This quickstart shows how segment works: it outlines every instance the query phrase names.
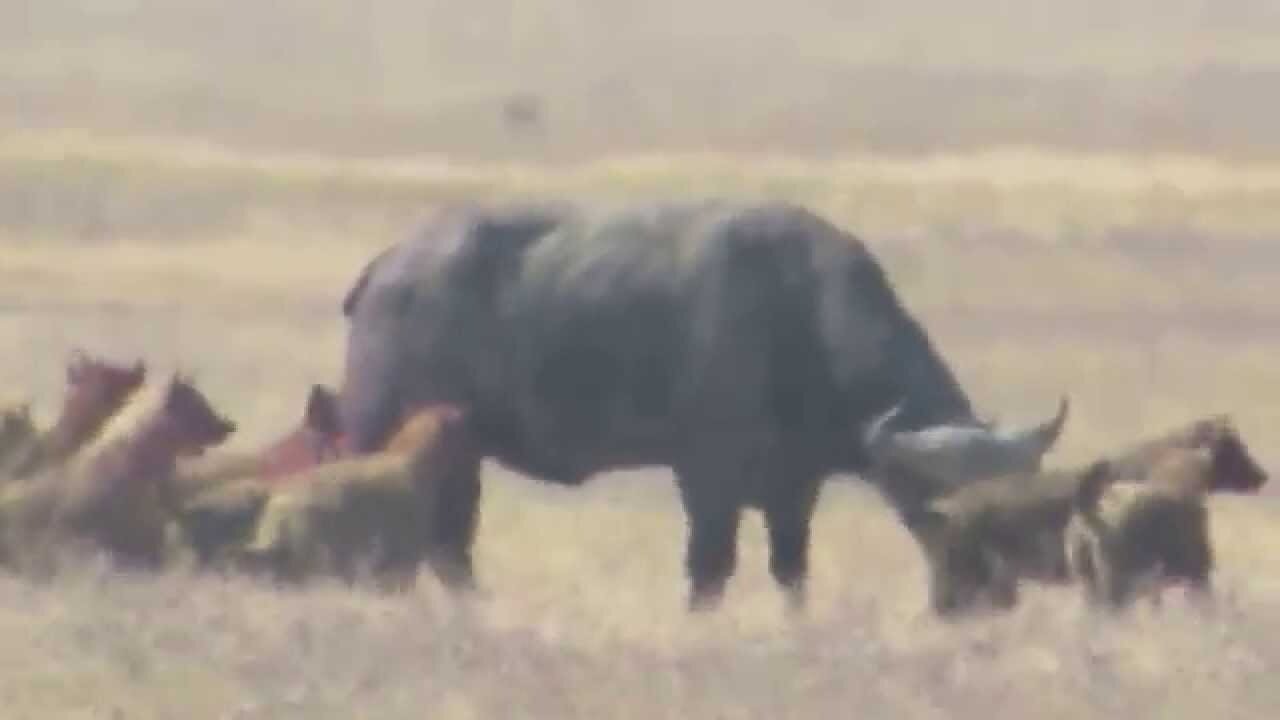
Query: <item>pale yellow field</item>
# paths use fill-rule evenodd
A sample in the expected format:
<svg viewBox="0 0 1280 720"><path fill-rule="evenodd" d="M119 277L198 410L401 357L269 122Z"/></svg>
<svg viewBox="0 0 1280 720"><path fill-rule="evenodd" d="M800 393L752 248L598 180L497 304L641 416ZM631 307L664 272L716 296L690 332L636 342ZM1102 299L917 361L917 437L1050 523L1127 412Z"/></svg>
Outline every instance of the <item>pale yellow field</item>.
<svg viewBox="0 0 1280 720"><path fill-rule="evenodd" d="M607 200L714 194L799 201L854 231L875 251L983 412L1007 419L1042 417L1068 392L1073 412L1050 464L1065 464L1209 413L1230 412L1263 465L1280 470L1280 99L1280 13L1265 0L1064 3L820 2L517 0L228 3L53 0L0 6L0 395L31 398L43 420L57 412L67 352L77 346L121 360L145 356L157 378L180 366L241 426L229 445L251 448L294 425L310 384L338 380L345 329L338 303L364 262L438 204L460 199L566 196ZM923 561L882 501L854 477L828 483L814 524L811 611L789 622L768 573L763 527L754 514L743 524L739 570L721 613L693 619L684 612L683 517L667 470L608 475L572 492L487 466L477 563L486 598L458 605L427 574L407 598L326 586L286 593L233 577L120 577L96 565L36 588L0 575L0 718L1085 718L1278 718L1280 706L1280 494L1212 499L1220 594L1216 613L1200 614L1178 599L1113 620L1093 616L1073 591L1032 589L1014 613L946 626L927 613ZM543 128L522 134L501 123L502 99L531 92L544 102Z"/></svg>
<svg viewBox="0 0 1280 720"><path fill-rule="evenodd" d="M1273 496L1213 500L1222 596L1218 614L1206 618L1178 602L1113 623L1090 617L1073 592L1033 590L1016 613L947 627L925 613L923 564L879 498L851 477L829 483L815 524L812 611L800 624L787 621L767 572L762 528L754 515L744 524L740 569L722 613L694 620L683 613L683 520L666 470L603 476L581 492L544 487L493 466L488 469L477 563L489 598L458 607L425 574L416 595L391 599L334 587L284 594L240 580L180 577L124 579L93 569L42 588L0 582L0 616L12 655L0 682L7 717L70 717L119 709L123 717L830 717L974 717L1001 716L1270 717L1280 702L1272 677L1280 667L1280 536L1273 528L1280 511ZM691 192L786 196L808 203L864 234L984 410L1008 418L1044 415L1062 391L1074 399L1073 417L1052 462L1063 463L1210 412L1231 411L1260 459L1275 468L1280 397L1280 310L1268 291L1277 275L1276 223L1263 211L1243 222L1229 211L1234 193L1258 193L1260 208L1277 207L1269 170L1204 169L1184 158L1160 173L1120 156L1093 159L1043 155L1002 173L994 156L958 157L946 165L874 159L788 167L749 159L672 157L561 170L418 164L399 173L326 162L204 153L167 142L122 144L44 135L42 141L4 147L6 168L59 166L50 146L102 164L141 197L176 198L176 187L198 188L177 201L221 203L228 223L166 235L143 226L92 237L54 226L43 235L10 232L0 253L1 386L34 397L45 418L56 410L64 355L75 344L122 359L144 355L160 373L181 365L242 425L232 445L262 443L294 422L310 382L337 380L344 328L337 304L360 265L434 202L453 197L570 193L594 197ZM1073 195L1039 187L1027 175L1051 176L1086 199L1079 236L1037 229L1072 213ZM1019 208L1030 222L993 230L973 204ZM1157 210L1140 202L1174 177L1186 193ZM207 189L215 180L240 189L230 200ZM1167 224L1164 211L1198 220ZM881 204L862 194L882 186Z"/></svg>

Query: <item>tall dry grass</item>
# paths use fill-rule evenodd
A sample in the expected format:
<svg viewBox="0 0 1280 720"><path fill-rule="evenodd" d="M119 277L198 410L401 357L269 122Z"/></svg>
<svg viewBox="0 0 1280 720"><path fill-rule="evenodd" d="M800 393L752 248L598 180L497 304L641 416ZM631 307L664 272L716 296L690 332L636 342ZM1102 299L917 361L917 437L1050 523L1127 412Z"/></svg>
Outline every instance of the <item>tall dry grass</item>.
<svg viewBox="0 0 1280 720"><path fill-rule="evenodd" d="M571 495L553 493L497 471L490 472L478 560L489 597L469 605L454 602L425 575L412 595L391 598L321 583L303 591L275 591L239 578L124 578L92 565L39 588L0 578L0 617L9 650L1 685L6 717L249 718L711 717L750 718L849 716L923 718L1017 717L1268 718L1280 701L1274 682L1280 647L1272 500L1214 502L1215 532L1221 552L1218 606L1208 615L1173 596L1158 613L1143 605L1124 618L1095 617L1073 592L1033 590L1013 613L946 626L924 613L923 570L913 547L874 496L856 487L833 485L826 493L815 526L813 602L808 619L789 622L764 570L764 531L754 519L744 524L742 565L722 612L702 619L686 616L680 602L680 519L662 474L602 479L599 486Z"/></svg>
<svg viewBox="0 0 1280 720"><path fill-rule="evenodd" d="M115 357L146 356L157 378L180 366L241 426L231 446L259 445L295 423L309 385L339 377L344 328L337 304L362 263L436 205L466 199L569 196L596 202L710 194L800 201L864 237L983 410L1007 419L1043 416L1066 391L1074 412L1051 463L1067 463L1206 413L1230 411L1267 467L1280 468L1280 310L1273 292L1280 266L1280 111L1274 4L1257 0L1077 3L651 2L524 0L227 3L51 0L0 4L0 383L0 397L29 395L43 420L57 411L65 353L77 345ZM414 594L389 598L328 585L287 593L233 577L124 577L94 563L40 587L0 576L3 718L963 717L1274 718L1280 705L1280 573L1275 495L1211 500L1221 567L1218 610L1206 616L1177 600L1112 620L1089 613L1073 591L1034 589L1012 614L946 626L925 612L924 563L878 497L851 477L828 482L814 526L812 604L806 620L789 622L767 572L764 530L754 514L744 523L739 569L722 612L695 619L683 612L683 518L666 470L605 475L579 491L542 486L489 464L476 560L487 597L460 605L425 575ZM543 127L519 133L502 123L502 100L527 91L543 100Z"/></svg>
<svg viewBox="0 0 1280 720"><path fill-rule="evenodd" d="M75 344L117 357L146 356L157 376L180 365L241 425L232 446L261 444L296 421L309 383L338 377L344 328L337 304L362 263L434 204L456 198L569 194L598 199L705 193L795 198L864 235L982 408L1006 418L1042 416L1061 392L1071 393L1074 412L1052 463L1066 463L1208 412L1231 411L1260 459L1276 468L1280 336L1271 292L1278 257L1271 171L1181 161L1154 168L1119 157L1086 159L1048 155L1012 165L992 155L914 163L880 158L800 164L679 158L553 169L419 164L400 171L387 166L191 150L185 144L97 141L91 136L0 146L0 172L48 200L52 221L5 212L0 272L0 385L32 396L43 418L53 414L63 380L58 364ZM815 522L812 607L805 621L789 622L767 572L764 531L753 514L743 526L740 568L722 613L693 619L683 612L683 520L668 471L605 475L580 491L545 487L491 465L487 467L477 565L488 596L472 604L457 604L426 575L408 597L384 597L325 584L299 592L276 591L243 579L187 576L121 577L93 564L39 588L0 578L0 618L11 654L0 682L6 717L249 718L316 717L984 717L991 716L1271 717L1280 703L1272 678L1280 666L1280 594L1275 497L1213 499L1212 509L1221 565L1219 607L1207 616L1173 598L1160 613L1145 607L1120 620L1096 617L1068 590L1033 589L1015 613L951 626L927 614L923 563L880 499L851 477L829 482ZM228 220L189 227L173 221L192 207L219 207ZM995 222L983 208L1026 214L1034 222ZM78 182L84 205L63 204ZM1260 209L1243 217L1234 210L1251 201ZM171 202L171 215L141 213ZM1079 213L1076 226L1054 222Z"/></svg>

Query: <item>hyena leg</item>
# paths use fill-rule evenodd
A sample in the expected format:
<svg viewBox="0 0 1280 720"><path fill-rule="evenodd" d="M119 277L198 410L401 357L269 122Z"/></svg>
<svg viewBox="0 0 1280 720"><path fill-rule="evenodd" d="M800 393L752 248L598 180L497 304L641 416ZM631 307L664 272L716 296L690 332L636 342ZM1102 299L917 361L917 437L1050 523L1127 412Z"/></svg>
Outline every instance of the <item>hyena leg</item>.
<svg viewBox="0 0 1280 720"><path fill-rule="evenodd" d="M1132 574L1119 557L1114 553L1109 553L1099 544L1098 548L1101 552L1096 553L1094 557L1098 578L1098 591L1103 604L1110 609L1115 610L1121 609L1128 605L1132 598L1133 590L1133 579Z"/></svg>
<svg viewBox="0 0 1280 720"><path fill-rule="evenodd" d="M435 486L437 497L427 503L430 511L426 558L434 574L447 588L457 591L468 591L476 589L472 553L479 520L479 505L481 494L480 459L476 458L442 478Z"/></svg>
<svg viewBox="0 0 1280 720"><path fill-rule="evenodd" d="M1092 605L1101 604L1103 597L1098 565L1098 550L1096 543L1084 538L1076 537L1068 541L1067 546L1068 561L1073 579L1079 582L1082 586L1086 602Z"/></svg>

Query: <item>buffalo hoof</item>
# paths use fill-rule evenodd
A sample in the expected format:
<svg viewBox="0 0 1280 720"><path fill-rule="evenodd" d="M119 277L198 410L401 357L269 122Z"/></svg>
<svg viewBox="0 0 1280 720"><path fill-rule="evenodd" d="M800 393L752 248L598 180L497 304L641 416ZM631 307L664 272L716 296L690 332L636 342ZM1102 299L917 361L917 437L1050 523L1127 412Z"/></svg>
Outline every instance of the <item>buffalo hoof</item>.
<svg viewBox="0 0 1280 720"><path fill-rule="evenodd" d="M452 558L436 556L429 559L428 565L443 587L451 592L461 594L468 594L476 592L478 588L473 569L469 563L456 560Z"/></svg>
<svg viewBox="0 0 1280 720"><path fill-rule="evenodd" d="M1212 612L1218 610L1218 600L1217 596L1209 586L1192 586L1187 588L1186 592L1186 596L1191 606L1203 612Z"/></svg>
<svg viewBox="0 0 1280 720"><path fill-rule="evenodd" d="M799 618L805 616L807 610L808 600L808 593L804 586L787 587L784 591L785 610L789 618Z"/></svg>
<svg viewBox="0 0 1280 720"><path fill-rule="evenodd" d="M693 613L704 613L717 610L722 604L724 595L723 588L719 588L691 592L688 602L688 610Z"/></svg>

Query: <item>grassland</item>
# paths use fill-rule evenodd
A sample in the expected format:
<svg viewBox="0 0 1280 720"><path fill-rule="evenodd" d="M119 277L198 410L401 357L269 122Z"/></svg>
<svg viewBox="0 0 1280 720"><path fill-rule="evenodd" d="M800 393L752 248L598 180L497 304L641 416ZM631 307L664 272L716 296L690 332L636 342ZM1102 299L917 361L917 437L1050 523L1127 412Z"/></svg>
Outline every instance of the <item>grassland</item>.
<svg viewBox="0 0 1280 720"><path fill-rule="evenodd" d="M336 307L359 264L434 204L458 198L570 194L601 198L686 192L788 197L812 205L865 235L983 408L1007 418L1043 415L1060 392L1070 392L1075 410L1054 462L1074 462L1108 446L1210 412L1231 411L1260 458L1274 468L1280 385L1280 310L1270 291L1278 258L1275 172L1175 156L1156 161L1003 151L924 161L855 155L822 163L721 156L619 158L572 166L452 164L430 158L396 164L280 154L245 154L170 141L43 133L0 146L0 177L50 214L8 212L0 254L0 336L11 351L0 364L0 386L33 396L45 417L55 412L61 379L57 364L73 345L195 370L201 385L242 424L233 446L260 443L294 422L309 383L338 377L344 328ZM1275 498L1213 500L1224 592L1217 613L1207 617L1178 602L1115 622L1091 617L1073 592L1037 591L1011 616L946 627L925 614L923 566L879 498L855 482L831 482L815 522L813 611L803 623L787 622L767 574L762 527L753 516L744 526L741 566L723 614L694 621L682 612L682 518L666 471L616 474L576 493L544 487L490 466L478 560L490 597L471 606L454 604L427 576L410 597L386 598L327 586L284 594L234 578L123 578L93 567L40 588L0 581L0 614L13 656L0 683L8 717L502 717L810 717L850 715L909 717L1046 716L1269 717L1280 701L1270 677L1280 667Z"/></svg>
<svg viewBox="0 0 1280 720"><path fill-rule="evenodd" d="M1065 463L1204 414L1230 411L1263 464L1280 467L1280 151L1275 76L1280 19L1269 2L893 3L754 4L543 0L412 3L275 2L236 14L205 0L97 2L2 3L0 11L0 370L0 396L30 396L45 419L57 411L65 353L77 345L121 359L145 355L158 375L181 366L241 425L231 446L261 444L295 422L309 384L338 378L344 330L337 304L362 263L436 205L460 199L571 196L597 200L707 194L791 199L817 209L866 239L982 408L1003 418L1041 417L1066 392L1074 411L1052 463ZM812 612L788 622L767 573L763 529L754 515L744 524L739 569L723 612L696 620L683 613L683 521L667 471L619 472L575 492L543 486L489 465L477 562L488 597L458 605L426 576L410 597L384 597L327 586L286 594L239 579L119 576L96 564L40 587L0 578L4 718L589 718L988 717L1273 718L1280 709L1280 506L1274 493L1211 502L1221 567L1219 608L1207 616L1177 600L1112 621L1089 614L1072 591L1033 590L1011 615L946 626L925 613L924 572L916 550L877 496L849 477L829 482L815 522ZM499 122L498 102L517 90L541 95L548 119L540 135L513 135Z"/></svg>

